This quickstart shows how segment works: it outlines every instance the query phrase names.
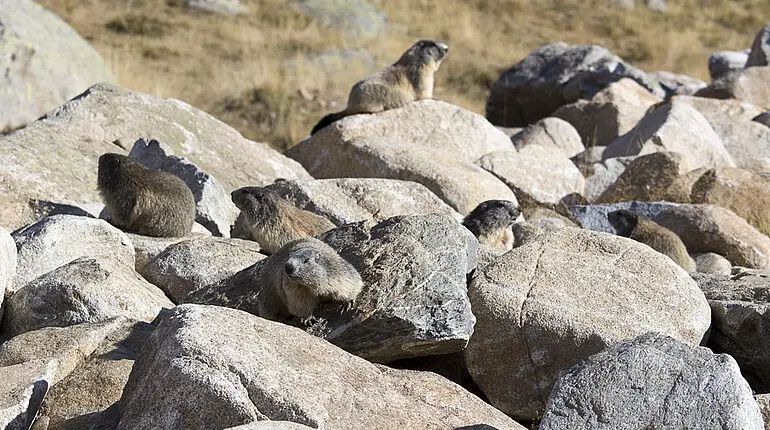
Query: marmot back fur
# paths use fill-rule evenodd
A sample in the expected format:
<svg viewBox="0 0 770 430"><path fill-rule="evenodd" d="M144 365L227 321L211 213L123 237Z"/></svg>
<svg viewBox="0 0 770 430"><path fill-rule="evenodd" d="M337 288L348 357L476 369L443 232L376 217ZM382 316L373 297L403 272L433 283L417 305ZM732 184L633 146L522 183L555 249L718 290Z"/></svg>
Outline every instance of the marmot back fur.
<svg viewBox="0 0 770 430"><path fill-rule="evenodd" d="M514 222L520 215L520 211L517 206L513 202L506 200L488 200L480 204L465 217L462 224L472 232L477 238L480 244L492 248L505 251L509 251L513 248L514 236L511 228Z"/></svg>

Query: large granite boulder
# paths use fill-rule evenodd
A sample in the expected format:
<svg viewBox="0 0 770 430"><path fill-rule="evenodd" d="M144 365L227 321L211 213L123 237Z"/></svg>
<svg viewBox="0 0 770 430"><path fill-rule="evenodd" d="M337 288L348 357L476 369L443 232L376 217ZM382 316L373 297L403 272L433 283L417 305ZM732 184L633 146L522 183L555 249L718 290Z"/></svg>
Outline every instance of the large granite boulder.
<svg viewBox="0 0 770 430"><path fill-rule="evenodd" d="M500 76L493 86L486 107L486 116L493 124L506 127L526 126L548 116L561 106L583 99L589 99L610 84L624 78L631 78L652 93L662 97L665 92L643 72L627 63L601 46L591 45L571 45L561 42L543 46L530 53L527 57Z"/></svg>
<svg viewBox="0 0 770 430"><path fill-rule="evenodd" d="M36 360L5 367L0 367L0 381L4 381L0 386L0 427L7 430L28 430L32 424L48 391L57 363L49 361Z"/></svg>
<svg viewBox="0 0 770 430"><path fill-rule="evenodd" d="M690 195L692 203L714 204L729 209L746 220L751 225L766 234L770 234L770 184L770 176L767 176L736 168L725 168L721 169L710 169L702 173L692 187Z"/></svg>
<svg viewBox="0 0 770 430"><path fill-rule="evenodd" d="M570 217L583 228L595 231L616 234L615 230L609 222L607 218L608 213L618 210L629 210L651 219L664 210L679 206L675 203L665 202L648 202L633 201L629 202L621 202L610 204L576 205L568 208Z"/></svg>
<svg viewBox="0 0 770 430"><path fill-rule="evenodd" d="M0 227L0 319L2 319L2 306L6 290L10 290L15 278L17 262L17 251L15 243L8 231Z"/></svg>
<svg viewBox="0 0 770 430"><path fill-rule="evenodd" d="M59 17L30 0L0 0L0 68L3 72L0 79L0 131L16 128L34 120L95 84L102 82L114 82L115 78L95 49Z"/></svg>
<svg viewBox="0 0 770 430"><path fill-rule="evenodd" d="M667 257L638 242L623 237L574 228L566 228L542 236L501 256L485 268L469 285L469 294L477 323L464 355L471 376L494 406L515 418L531 420L544 410L551 388L561 374L579 361L615 343L651 331L667 334L692 345L699 344L710 325L710 309L703 294L687 273Z"/></svg>
<svg viewBox="0 0 770 430"><path fill-rule="evenodd" d="M756 66L730 72L707 87L697 92L695 96L723 99L735 99L753 104L770 110L770 66Z"/></svg>
<svg viewBox="0 0 770 430"><path fill-rule="evenodd" d="M649 202L667 200L672 200L670 189L677 180L691 170L685 157L678 153L670 152L657 152L640 156L630 163L616 181L595 200L600 203L611 203L636 200ZM673 201L682 201L677 198Z"/></svg>
<svg viewBox="0 0 770 430"><path fill-rule="evenodd" d="M536 145L545 147L558 149L563 152L568 159L586 151L580 135L576 129L568 122L562 119L554 117L547 117L525 128L511 137L511 140L518 151L529 145Z"/></svg>
<svg viewBox="0 0 770 430"><path fill-rule="evenodd" d="M135 364L121 400L122 416L118 430L148 427L160 429L196 428L228 428L261 420L290 421L316 428L341 429L461 428L481 425L501 429L524 429L520 425L458 386L433 373L398 370L376 365L349 354L325 341L283 324L268 321L238 310L211 306L183 305L162 313L153 332Z"/></svg>
<svg viewBox="0 0 770 430"><path fill-rule="evenodd" d="M750 49L749 55L746 62L745 67L767 66L770 65L768 61L770 57L770 23L757 33Z"/></svg>
<svg viewBox="0 0 770 430"><path fill-rule="evenodd" d="M657 333L649 333L631 340L617 344L580 362L560 377L550 396L547 408L540 424L541 430L572 429L577 430L663 428L716 428L728 430L761 430L765 427L758 406L747 383L742 376L735 361L729 355L712 353L709 349L695 346Z"/></svg>

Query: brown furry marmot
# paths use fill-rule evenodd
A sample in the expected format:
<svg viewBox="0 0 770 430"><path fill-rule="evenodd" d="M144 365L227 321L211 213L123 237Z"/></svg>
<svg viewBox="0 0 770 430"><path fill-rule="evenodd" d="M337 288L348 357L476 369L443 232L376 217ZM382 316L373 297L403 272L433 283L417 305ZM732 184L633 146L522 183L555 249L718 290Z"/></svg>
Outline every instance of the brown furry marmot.
<svg viewBox="0 0 770 430"><path fill-rule="evenodd" d="M345 110L325 116L312 128L311 135L330 124L338 120L351 115L365 113L375 113L404 106L408 103L416 100L429 99L433 97L434 75L441 63L448 54L448 48L446 44L430 40L420 40L407 50L397 62L374 74L369 76L354 84L350 92Z"/></svg>
<svg viewBox="0 0 770 430"><path fill-rule="evenodd" d="M302 238L288 243L267 259L259 273L258 280L260 291L257 304L259 315L264 318L280 321L292 317L309 318L320 303L327 302L349 303L356 299L364 286L360 275L354 267L340 256L335 250L320 240L313 238Z"/></svg>
<svg viewBox="0 0 770 430"><path fill-rule="evenodd" d="M274 253L288 242L296 239L318 235L336 227L332 222L325 218L305 210L299 209L273 192L261 187L244 187L231 192L231 198L235 205L242 211L238 218L247 224L253 240L257 241L264 252L270 254ZM236 229L238 226L238 220L236 220Z"/></svg>
<svg viewBox="0 0 770 430"><path fill-rule="evenodd" d="M645 244L657 251L667 256L688 272L692 272L696 269L694 262L688 253L686 247L680 238L672 231L640 215L628 210L619 210L608 213L607 218L616 231L618 235L632 239Z"/></svg>
<svg viewBox="0 0 770 430"><path fill-rule="evenodd" d="M98 163L98 189L107 211L111 217L111 223L120 229L148 236L163 237L179 237L189 235L196 215L196 204L192 192L182 180L172 174L147 168L125 155L107 153L100 156Z"/></svg>
<svg viewBox="0 0 770 430"><path fill-rule="evenodd" d="M517 206L513 202L506 200L489 200L481 203L468 214L464 219L462 224L476 236L480 244L492 248L504 251L510 251L513 247L514 238L512 230L512 226L514 222L520 215L520 211Z"/></svg>

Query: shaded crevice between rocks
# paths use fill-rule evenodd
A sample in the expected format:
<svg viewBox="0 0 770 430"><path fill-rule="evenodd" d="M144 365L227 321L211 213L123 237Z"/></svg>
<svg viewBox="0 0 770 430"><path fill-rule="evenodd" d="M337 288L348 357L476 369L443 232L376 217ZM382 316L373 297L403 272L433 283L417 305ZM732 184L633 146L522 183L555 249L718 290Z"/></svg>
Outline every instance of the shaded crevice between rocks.
<svg viewBox="0 0 770 430"><path fill-rule="evenodd" d="M542 375L539 374L537 367L532 356L530 344L525 331L525 320L524 316L525 312L525 307L534 289L533 285L541 259L546 250L547 241L541 245L540 251L536 259L535 267L529 280L526 294L520 309L520 316L519 325L526 352L527 357L535 375L535 379L538 381L537 388L537 394L539 402L544 406L548 397L544 397L541 389Z"/></svg>

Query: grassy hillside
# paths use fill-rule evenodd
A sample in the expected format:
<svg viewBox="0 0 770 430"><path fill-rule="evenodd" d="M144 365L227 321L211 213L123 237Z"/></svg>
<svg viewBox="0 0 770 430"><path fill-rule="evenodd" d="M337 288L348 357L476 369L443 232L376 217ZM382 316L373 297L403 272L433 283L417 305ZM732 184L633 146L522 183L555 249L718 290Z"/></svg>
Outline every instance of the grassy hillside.
<svg viewBox="0 0 770 430"><path fill-rule="evenodd" d="M450 44L450 55L438 73L435 96L482 114L489 87L499 74L540 45L555 41L600 44L643 69L684 73L707 80L707 57L714 50L748 48L757 30L770 21L770 2L766 0L669 0L669 12L659 13L638 5L632 12L608 7L610 0L374 0L370 2L387 14L391 31L378 40L349 40L339 31L323 28L283 0L242 0L251 12L235 19L185 10L181 0L36 0L62 17L93 44L112 68L122 86L160 96L177 98L199 107L234 126L246 136L283 149L302 140L322 114L342 108L351 84L370 72L362 67L350 67L329 75L306 65L305 54L336 48L366 48L376 59L379 67L391 63L418 38L435 38Z"/></svg>

